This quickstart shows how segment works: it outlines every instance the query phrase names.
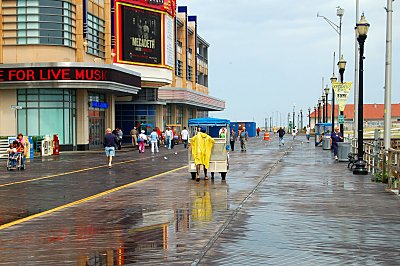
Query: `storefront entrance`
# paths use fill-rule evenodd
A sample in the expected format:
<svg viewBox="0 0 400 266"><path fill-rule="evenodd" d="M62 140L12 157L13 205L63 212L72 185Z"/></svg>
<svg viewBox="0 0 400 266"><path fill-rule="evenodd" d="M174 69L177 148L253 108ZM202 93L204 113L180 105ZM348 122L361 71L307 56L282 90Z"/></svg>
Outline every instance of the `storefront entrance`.
<svg viewBox="0 0 400 266"><path fill-rule="evenodd" d="M88 115L89 125L89 149L101 148L103 144L103 139L105 132L105 109L93 104L96 103L105 102L105 95L93 93L89 93L89 111Z"/></svg>

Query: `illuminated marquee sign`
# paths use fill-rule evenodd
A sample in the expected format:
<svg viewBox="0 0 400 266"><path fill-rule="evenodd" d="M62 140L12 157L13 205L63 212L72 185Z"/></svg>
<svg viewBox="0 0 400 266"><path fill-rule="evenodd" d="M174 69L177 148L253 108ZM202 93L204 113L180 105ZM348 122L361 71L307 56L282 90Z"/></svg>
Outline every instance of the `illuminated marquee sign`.
<svg viewBox="0 0 400 266"><path fill-rule="evenodd" d="M123 23L122 28L122 60L132 62L152 64L161 64L162 60L161 47L162 49L161 34L161 13L149 11L149 10L135 8L127 6L122 6L122 19Z"/></svg>
<svg viewBox="0 0 400 266"><path fill-rule="evenodd" d="M0 83L9 82L29 82L36 81L34 82L55 81L81 81L114 82L137 87L141 87L141 78L130 74L113 69L106 68L86 67L28 67L22 68L0 68Z"/></svg>
<svg viewBox="0 0 400 266"><path fill-rule="evenodd" d="M116 16L115 20L116 44L116 54L115 63L162 67L173 69L175 65L175 30L174 19L176 6L175 5L176 1L158 0L151 1L147 0L127 0L116 2Z"/></svg>

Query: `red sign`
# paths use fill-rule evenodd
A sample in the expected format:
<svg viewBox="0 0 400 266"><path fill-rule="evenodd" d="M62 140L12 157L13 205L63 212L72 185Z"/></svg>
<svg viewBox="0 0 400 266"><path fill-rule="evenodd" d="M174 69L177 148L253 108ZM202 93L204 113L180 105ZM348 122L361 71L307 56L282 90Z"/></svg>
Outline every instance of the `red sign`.
<svg viewBox="0 0 400 266"><path fill-rule="evenodd" d="M20 68L0 68L0 84L4 82L10 82L55 81L66 81L70 80L75 81L81 81L114 82L132 86L141 87L141 78L130 74L113 69L92 67L30 67L26 68L22 67Z"/></svg>
<svg viewBox="0 0 400 266"><path fill-rule="evenodd" d="M128 3L140 6L162 11L169 13L170 15L174 17L176 12L176 0L117 0L117 2L121 2Z"/></svg>
<svg viewBox="0 0 400 266"><path fill-rule="evenodd" d="M5 69L0 69L0 82L14 81L36 81L59 80L84 80L105 81L109 80L108 79L107 75L109 70L103 69L99 69L93 68L89 69L81 68L62 68L59 67L55 68L27 68Z"/></svg>

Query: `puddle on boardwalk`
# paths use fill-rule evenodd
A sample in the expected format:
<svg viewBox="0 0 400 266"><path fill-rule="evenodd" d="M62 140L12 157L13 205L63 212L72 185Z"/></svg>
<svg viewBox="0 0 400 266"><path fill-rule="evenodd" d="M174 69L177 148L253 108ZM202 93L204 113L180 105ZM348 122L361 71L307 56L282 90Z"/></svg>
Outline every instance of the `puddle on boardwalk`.
<svg viewBox="0 0 400 266"><path fill-rule="evenodd" d="M117 197L113 195L108 196L96 206L90 205L73 208L68 214L52 215L46 218L40 218L26 223L27 231L16 228L0 232L0 265L22 264L49 265L58 261L65 265L126 265L132 263L148 264L179 261L179 256L190 259L205 244L198 240L207 240L212 232L218 229L218 224L221 220L221 214L230 213L230 206L228 192L228 183L219 181L203 181L196 183L188 178L178 183L179 187L172 192L173 182L168 185L165 180L142 186L140 190L132 188ZM178 176L173 175L168 178L184 178L182 175ZM195 246L192 241L199 243ZM130 202L126 207L126 200ZM186 256L190 252L192 256Z"/></svg>
<svg viewBox="0 0 400 266"><path fill-rule="evenodd" d="M247 194L258 182L273 159L284 152L277 149L268 155L272 160L259 161L257 165L252 163L260 155L252 156L251 150L240 157L231 156L232 166L226 182L221 181L219 176L213 180L196 182L192 180L186 169L150 180L142 182L137 186L133 186L112 194L41 217L26 222L0 231L0 265L129 265L134 263L151 265L160 264L191 264L204 247ZM240 160L242 164L235 164L235 160Z"/></svg>

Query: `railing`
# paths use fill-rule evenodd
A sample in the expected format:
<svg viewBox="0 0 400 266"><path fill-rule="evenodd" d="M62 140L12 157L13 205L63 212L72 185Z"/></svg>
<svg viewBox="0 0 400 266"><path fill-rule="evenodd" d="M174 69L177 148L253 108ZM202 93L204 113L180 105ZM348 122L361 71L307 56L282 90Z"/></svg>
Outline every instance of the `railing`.
<svg viewBox="0 0 400 266"><path fill-rule="evenodd" d="M399 189L400 193L400 186L398 186L400 177L400 139L392 139L391 144L391 148L386 152L385 152L382 139L375 140L371 139L368 139L363 141L363 147L364 153L363 158L366 163L367 169L369 173L382 175L382 182L384 183L388 182L388 189ZM358 144L357 139L351 139L352 152L357 154L358 150Z"/></svg>
<svg viewBox="0 0 400 266"><path fill-rule="evenodd" d="M400 186L398 186L400 174L400 150L390 149L389 148L388 155L388 179L389 177L388 184L388 189L393 189L397 188L400 194Z"/></svg>

